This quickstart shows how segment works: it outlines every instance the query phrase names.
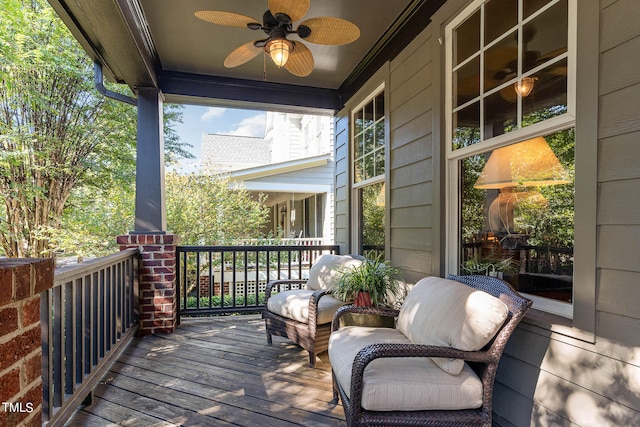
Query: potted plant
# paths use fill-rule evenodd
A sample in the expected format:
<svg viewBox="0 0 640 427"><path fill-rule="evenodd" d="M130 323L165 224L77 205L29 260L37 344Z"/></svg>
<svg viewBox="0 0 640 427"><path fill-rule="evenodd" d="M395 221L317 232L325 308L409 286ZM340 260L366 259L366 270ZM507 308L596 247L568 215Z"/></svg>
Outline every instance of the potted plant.
<svg viewBox="0 0 640 427"><path fill-rule="evenodd" d="M346 269L343 271L337 286L333 293L336 298L345 301L353 301L356 306L389 306L395 304L403 289L403 285L402 276L399 269L391 265L380 257L376 259L366 259L358 267Z"/></svg>
<svg viewBox="0 0 640 427"><path fill-rule="evenodd" d="M473 259L465 261L461 266L464 271L469 274L475 274L486 275L500 278L502 279L504 275L509 275L516 274L519 270L519 263L511 258L499 260L489 259L485 259L477 260Z"/></svg>

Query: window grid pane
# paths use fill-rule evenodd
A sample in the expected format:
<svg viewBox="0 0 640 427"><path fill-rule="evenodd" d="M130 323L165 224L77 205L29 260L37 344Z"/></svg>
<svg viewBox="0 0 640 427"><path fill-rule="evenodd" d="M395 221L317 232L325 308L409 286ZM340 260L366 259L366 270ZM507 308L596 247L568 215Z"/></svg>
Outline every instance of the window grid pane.
<svg viewBox="0 0 640 427"><path fill-rule="evenodd" d="M386 141L384 107L384 92L381 92L376 95L360 109L353 114L354 122L354 183L358 183L383 175L385 171L384 157Z"/></svg>
<svg viewBox="0 0 640 427"><path fill-rule="evenodd" d="M452 115L452 146L453 150L519 129L532 123L539 122L567 111L567 76L568 72L566 58L568 46L568 0L550 0L538 1L488 0L468 18L453 30L451 95ZM553 111L558 114L549 115L547 111ZM481 129L476 136L475 128Z"/></svg>

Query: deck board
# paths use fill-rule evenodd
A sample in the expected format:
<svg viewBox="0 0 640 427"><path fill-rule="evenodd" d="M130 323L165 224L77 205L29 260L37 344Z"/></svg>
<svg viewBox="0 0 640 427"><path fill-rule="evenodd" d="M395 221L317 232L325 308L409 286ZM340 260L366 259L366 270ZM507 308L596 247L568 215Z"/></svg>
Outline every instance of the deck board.
<svg viewBox="0 0 640 427"><path fill-rule="evenodd" d="M315 368L308 367L308 353L282 337L274 337L272 346L267 345L263 321L256 315L185 319L174 333L134 339L119 357L95 389L93 403L77 411L66 425L73 426L106 426L110 425L131 426L268 426L280 427L305 426L316 427L345 425L342 406L330 403L332 398L330 369L326 353L319 355Z"/></svg>

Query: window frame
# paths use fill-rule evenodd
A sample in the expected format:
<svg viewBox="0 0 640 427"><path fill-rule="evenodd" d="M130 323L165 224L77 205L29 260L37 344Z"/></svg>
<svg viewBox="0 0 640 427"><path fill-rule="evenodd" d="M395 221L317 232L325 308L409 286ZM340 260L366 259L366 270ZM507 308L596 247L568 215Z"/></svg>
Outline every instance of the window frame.
<svg viewBox="0 0 640 427"><path fill-rule="evenodd" d="M349 143L349 176L351 207L351 243L352 251L358 251L362 249L361 210L359 192L365 187L387 181L387 177L389 166L389 116L388 95L386 79L383 77L381 82L371 89L367 91L367 95L362 97L360 102L353 107L349 109L349 120L350 124ZM373 100L381 94L384 96L384 117L380 121L384 125L385 132L384 153L385 169L384 173L364 180L356 183L355 168L355 162L357 158L355 151L355 115L359 111L368 103ZM388 207L385 202L385 222L384 226L385 234L385 251L387 247L388 231ZM388 194L384 194L387 201L388 199ZM385 192L388 193L388 187Z"/></svg>
<svg viewBox="0 0 640 427"><path fill-rule="evenodd" d="M444 26L445 54L444 118L445 126L445 190L446 194L445 213L445 274L458 274L460 262L459 258L460 252L460 163L463 158L493 150L538 136L543 136L571 128L576 128L576 153L578 136L576 108L577 44L577 0L568 0L568 42L566 55L568 62L567 91L567 110L564 114L503 134L487 139L466 147L453 149L453 47L453 30L479 9L488 0L474 0L450 21ZM574 294L573 303L569 303L528 295L534 302L534 308L570 319L575 318L576 304L576 269L581 265L574 262ZM551 0L548 4L525 20L518 19L517 27L522 27L525 23L559 2L559 0ZM481 135L484 115L480 114ZM480 78L482 79L483 66L480 62ZM519 117L521 110L521 103L519 99L518 106ZM578 186L578 176L576 172L576 189ZM573 230L577 234L578 226L576 225ZM523 0L519 0L520 11ZM577 210L574 204L574 215ZM481 18L481 34L483 27ZM480 100L484 99L481 92Z"/></svg>

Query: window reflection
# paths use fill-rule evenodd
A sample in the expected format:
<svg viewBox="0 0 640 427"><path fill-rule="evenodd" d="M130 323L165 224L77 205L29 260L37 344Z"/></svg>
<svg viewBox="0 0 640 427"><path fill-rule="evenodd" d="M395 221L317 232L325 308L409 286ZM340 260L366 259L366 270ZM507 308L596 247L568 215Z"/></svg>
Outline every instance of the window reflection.
<svg viewBox="0 0 640 427"><path fill-rule="evenodd" d="M484 137L485 139L503 134L517 129L517 105L512 99L516 98L515 92L513 86L509 85L505 89L507 96L501 91L489 96L484 99L485 108Z"/></svg>
<svg viewBox="0 0 640 427"><path fill-rule="evenodd" d="M477 57L457 70L454 74L454 93L453 97L454 101L454 107L459 106L479 96L480 94L480 58Z"/></svg>
<svg viewBox="0 0 640 427"><path fill-rule="evenodd" d="M480 110L479 101L453 114L453 145L454 149L471 145L480 141Z"/></svg>
<svg viewBox="0 0 640 427"><path fill-rule="evenodd" d="M550 2L552 0L523 0L523 8L524 18L527 18L536 12L541 8Z"/></svg>
<svg viewBox="0 0 640 427"><path fill-rule="evenodd" d="M485 52L485 93L507 81L511 80L517 76L518 64L518 52L517 33L513 32Z"/></svg>
<svg viewBox="0 0 640 427"><path fill-rule="evenodd" d="M562 54L567 52L568 40L568 29L566 24L568 21L568 12L567 1L563 0L524 25L523 32L525 36L524 44L525 54L523 62L523 72L525 73L536 67L557 57Z"/></svg>
<svg viewBox="0 0 640 427"><path fill-rule="evenodd" d="M381 92L353 114L354 126L354 144L353 148L354 158L354 182L357 183L373 178L384 173L384 161L380 162L380 155L384 160L384 150L386 140L384 122L384 92Z"/></svg>
<svg viewBox="0 0 640 427"><path fill-rule="evenodd" d="M459 26L454 34L455 53L454 54L454 65L458 65L480 50L480 11L475 13Z"/></svg>
<svg viewBox="0 0 640 427"><path fill-rule="evenodd" d="M486 3L485 10L485 44L489 44L510 29L517 25L518 19L518 2L511 0L491 0Z"/></svg>
<svg viewBox="0 0 640 427"><path fill-rule="evenodd" d="M537 78L532 94L523 99L523 117L522 126L530 125L562 114L567 111L567 77L566 73L568 60L564 59L532 75Z"/></svg>
<svg viewBox="0 0 640 427"><path fill-rule="evenodd" d="M518 291L570 302L572 298L574 208L573 195L574 157L574 131L571 129L504 147L485 154L468 157L462 160L462 195L460 216L461 220L461 274L488 274L501 277L510 282Z"/></svg>
<svg viewBox="0 0 640 427"><path fill-rule="evenodd" d="M362 188L359 192L361 219L361 229L362 233L361 242L361 249L360 253L366 256L374 258L379 255L384 256L385 235L384 231L385 215L385 184L382 182Z"/></svg>
<svg viewBox="0 0 640 427"><path fill-rule="evenodd" d="M456 149L516 130L567 112L568 76L568 0L562 0L552 3L547 0L525 0L518 2L511 0L489 0L482 5L480 9L453 30L453 63L451 87L452 121L452 149Z"/></svg>

